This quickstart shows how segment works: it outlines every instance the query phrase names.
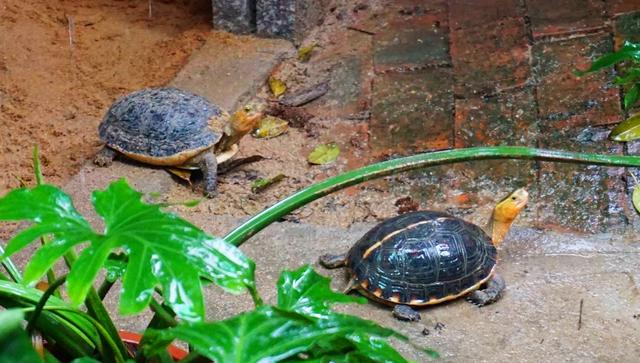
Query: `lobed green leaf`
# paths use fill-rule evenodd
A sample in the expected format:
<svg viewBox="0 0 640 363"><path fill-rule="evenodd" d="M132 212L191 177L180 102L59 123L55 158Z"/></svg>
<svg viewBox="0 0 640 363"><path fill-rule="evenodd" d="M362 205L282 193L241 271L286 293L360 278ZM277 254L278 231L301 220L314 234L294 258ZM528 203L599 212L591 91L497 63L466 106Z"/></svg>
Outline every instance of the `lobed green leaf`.
<svg viewBox="0 0 640 363"><path fill-rule="evenodd" d="M366 303L366 299L335 292L330 288L330 279L315 272L310 266L306 265L294 271L286 271L282 272L277 284L278 301L277 306L282 309L297 312L301 314L318 318L322 318L331 313L330 309L333 304L338 303L358 303L362 304Z"/></svg>
<svg viewBox="0 0 640 363"><path fill-rule="evenodd" d="M636 44L628 41L626 41L621 49L615 52L605 54L594 61L589 68L583 71L577 70L573 72L578 76L581 76L609 67L626 60L640 61L640 44Z"/></svg>

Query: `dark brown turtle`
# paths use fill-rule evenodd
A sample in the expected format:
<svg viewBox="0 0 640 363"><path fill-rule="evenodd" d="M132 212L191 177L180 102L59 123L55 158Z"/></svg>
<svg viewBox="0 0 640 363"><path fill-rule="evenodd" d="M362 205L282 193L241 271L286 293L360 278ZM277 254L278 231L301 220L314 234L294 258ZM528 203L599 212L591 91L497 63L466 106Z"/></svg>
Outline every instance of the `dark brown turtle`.
<svg viewBox="0 0 640 363"><path fill-rule="evenodd" d="M504 281L496 272L497 252L496 248L502 241L519 212L524 208L528 200L528 193L523 189L518 189L498 203L485 230L473 224L441 212L429 211L412 212L385 220L366 233L345 255L325 255L320 258L320 263L327 268L347 267L351 280L347 290L357 289L366 296L381 303L394 306L394 316L402 320L420 320L420 315L411 308L436 304L465 296L479 307L496 301L506 286Z"/></svg>
<svg viewBox="0 0 640 363"><path fill-rule="evenodd" d="M229 159L238 151L238 141L255 127L262 114L256 109L245 107L230 116L214 104L199 96L186 91L174 88L152 88L137 91L118 99L108 110L99 127L99 135L106 145L95 157L94 162L101 166L109 166L118 152L131 159L153 165L184 169L201 169L204 177L204 194L210 198L216 195L217 165Z"/></svg>

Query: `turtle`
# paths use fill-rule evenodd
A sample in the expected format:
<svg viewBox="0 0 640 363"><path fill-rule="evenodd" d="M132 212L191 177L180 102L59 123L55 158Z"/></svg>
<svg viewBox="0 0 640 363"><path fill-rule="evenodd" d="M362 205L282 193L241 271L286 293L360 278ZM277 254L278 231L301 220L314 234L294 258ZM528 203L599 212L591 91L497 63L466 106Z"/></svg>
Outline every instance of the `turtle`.
<svg viewBox="0 0 640 363"><path fill-rule="evenodd" d="M412 308L436 304L465 296L476 305L483 306L497 301L506 286L504 279L496 272L497 248L503 240L513 221L528 201L528 192L522 188L516 190L497 204L487 225L484 229L474 224L442 212L434 211L416 211L403 214L384 220L362 236L345 255L326 254L319 258L319 263L326 268L346 267L351 280L345 292L356 289L368 298L386 305L394 306L393 314L398 320L420 321L420 314Z"/></svg>
<svg viewBox="0 0 640 363"><path fill-rule="evenodd" d="M240 109L231 116L203 97L181 89L170 87L141 89L121 97L110 106L98 128L100 139L106 144L94 157L94 163L100 166L109 166L118 154L143 163L166 167L170 171L175 168L180 169L200 169L203 174L205 196L213 198L216 194L217 166L237 153L239 140L256 126L262 116L258 105L248 105Z"/></svg>

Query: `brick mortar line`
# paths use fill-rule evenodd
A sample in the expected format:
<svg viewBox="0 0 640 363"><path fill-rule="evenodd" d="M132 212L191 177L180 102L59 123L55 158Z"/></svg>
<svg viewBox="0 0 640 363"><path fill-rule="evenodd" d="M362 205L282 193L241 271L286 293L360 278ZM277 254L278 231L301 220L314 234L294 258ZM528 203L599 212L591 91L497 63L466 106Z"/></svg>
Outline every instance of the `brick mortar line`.
<svg viewBox="0 0 640 363"><path fill-rule="evenodd" d="M536 40L533 35L531 20L528 9L528 5L526 0L522 0L521 5L523 13L523 18L525 26L525 35L527 39L529 49L528 52L530 77L532 81L531 83L535 114L535 127L537 136L535 140L535 146L540 149L540 124L541 120L540 113L540 109L538 99L538 82L533 65L534 60L533 47L536 42ZM534 160L535 170L535 181L536 187L540 185L542 164L539 160ZM535 220L540 221L540 210L539 207L536 211L536 215Z"/></svg>

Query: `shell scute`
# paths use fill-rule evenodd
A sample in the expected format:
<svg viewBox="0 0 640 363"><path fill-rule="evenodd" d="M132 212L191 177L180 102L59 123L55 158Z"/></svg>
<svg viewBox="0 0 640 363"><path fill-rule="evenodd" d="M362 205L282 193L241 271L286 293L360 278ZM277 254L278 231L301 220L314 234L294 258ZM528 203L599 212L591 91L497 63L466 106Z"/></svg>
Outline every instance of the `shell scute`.
<svg viewBox="0 0 640 363"><path fill-rule="evenodd" d="M472 289L490 277L496 264L496 250L489 238L478 226L440 212L421 211L406 214L384 221L364 235L350 250L347 257L350 272L357 281L369 280L369 284L364 292L383 302L420 305L440 302L458 295ZM372 292L382 291L381 297Z"/></svg>
<svg viewBox="0 0 640 363"><path fill-rule="evenodd" d="M99 136L107 145L121 152L134 155L141 155L147 158L165 158L193 150L199 150L214 146L222 136L222 131L214 131L209 128L208 122L211 118L221 116L222 112L219 108L202 97L177 88L154 88L140 90L129 94L117 100L109 109L99 127Z"/></svg>

